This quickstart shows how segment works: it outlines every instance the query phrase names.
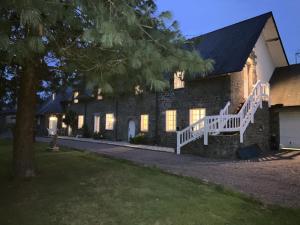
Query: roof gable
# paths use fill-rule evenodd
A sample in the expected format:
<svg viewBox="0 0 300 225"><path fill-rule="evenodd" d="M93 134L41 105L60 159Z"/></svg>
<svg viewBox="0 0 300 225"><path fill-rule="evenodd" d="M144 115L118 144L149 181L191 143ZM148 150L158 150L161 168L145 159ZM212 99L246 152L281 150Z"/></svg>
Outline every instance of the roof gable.
<svg viewBox="0 0 300 225"><path fill-rule="evenodd" d="M241 71L245 64L247 59L252 51L268 20L273 17L272 13L270 12L226 27L194 38L189 40L187 47L190 51L194 49L205 59L212 59L215 61L214 70L208 75L210 76L221 75L229 73Z"/></svg>
<svg viewBox="0 0 300 225"><path fill-rule="evenodd" d="M271 99L271 104L274 105L280 104L286 106L300 106L300 88L299 90L300 84L300 64L295 64L297 65L293 65L280 68L277 68L274 73L270 81L270 85L271 89L270 93Z"/></svg>
<svg viewBox="0 0 300 225"><path fill-rule="evenodd" d="M66 90L60 92L56 95L55 99L49 98L39 109L37 113L38 115L47 114L63 113L64 111L62 103L68 101L70 101L72 98L72 90L71 88L67 88Z"/></svg>

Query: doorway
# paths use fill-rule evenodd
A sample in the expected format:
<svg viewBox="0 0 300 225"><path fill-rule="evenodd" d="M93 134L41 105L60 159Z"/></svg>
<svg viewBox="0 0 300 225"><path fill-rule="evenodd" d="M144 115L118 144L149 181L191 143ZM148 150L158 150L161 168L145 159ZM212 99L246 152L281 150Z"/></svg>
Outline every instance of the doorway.
<svg viewBox="0 0 300 225"><path fill-rule="evenodd" d="M131 138L135 137L135 131L136 127L135 126L135 122L132 120L130 120L128 124L128 141L130 141L130 137Z"/></svg>

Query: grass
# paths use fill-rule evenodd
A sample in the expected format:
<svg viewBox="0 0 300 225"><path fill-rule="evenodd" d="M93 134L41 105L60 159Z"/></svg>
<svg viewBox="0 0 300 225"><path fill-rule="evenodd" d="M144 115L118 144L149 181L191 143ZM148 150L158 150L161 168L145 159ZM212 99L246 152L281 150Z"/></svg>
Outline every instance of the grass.
<svg viewBox="0 0 300 225"><path fill-rule="evenodd" d="M59 225L110 225L114 224L127 225L169 225L173 224L184 225L251 225L270 224L275 225L300 224L300 209L293 209L265 206L242 195L225 191L221 188L205 184L195 180L166 174L156 169L145 168L137 166L127 162L101 157L91 153L75 151L66 148L57 153L47 152L44 144L36 144L36 157L38 172L38 176L30 181L17 182L10 179L11 151L11 143L7 141L0 141L0 225L48 225L52 224Z"/></svg>

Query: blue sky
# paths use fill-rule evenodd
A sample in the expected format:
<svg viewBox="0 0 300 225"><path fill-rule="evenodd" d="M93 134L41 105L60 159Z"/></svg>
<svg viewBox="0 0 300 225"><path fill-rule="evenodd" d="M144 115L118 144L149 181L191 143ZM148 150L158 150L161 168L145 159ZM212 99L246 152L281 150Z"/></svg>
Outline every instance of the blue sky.
<svg viewBox="0 0 300 225"><path fill-rule="evenodd" d="M164 11L168 10L172 12L174 19L178 21L184 35L188 37L200 35L225 26L271 11L273 12L287 55L291 64L295 64L295 55L296 51L300 51L300 0L253 0L249 1L241 0L165 0L156 0L159 11ZM297 62L300 63L300 58Z"/></svg>

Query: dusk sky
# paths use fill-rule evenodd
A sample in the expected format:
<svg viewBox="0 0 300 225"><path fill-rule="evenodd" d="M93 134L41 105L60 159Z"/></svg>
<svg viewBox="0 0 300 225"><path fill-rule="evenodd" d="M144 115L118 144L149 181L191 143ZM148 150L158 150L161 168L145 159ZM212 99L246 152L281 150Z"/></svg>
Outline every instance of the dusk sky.
<svg viewBox="0 0 300 225"><path fill-rule="evenodd" d="M295 53L300 51L300 0L253 0L249 1L239 0L212 0L208 1L200 0L156 0L159 11L164 11L168 10L172 12L174 19L180 23L180 26L183 33L188 38L206 33L225 26L271 11L273 12L283 43L286 52L289 59L290 64L295 64ZM297 62L300 63L300 57Z"/></svg>

